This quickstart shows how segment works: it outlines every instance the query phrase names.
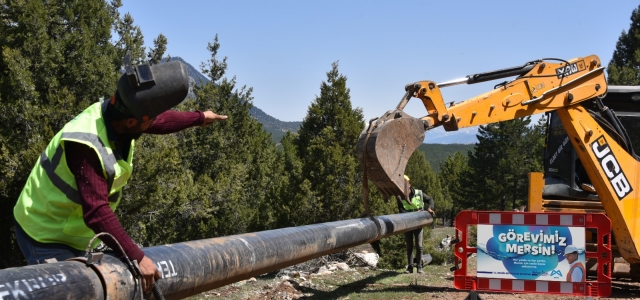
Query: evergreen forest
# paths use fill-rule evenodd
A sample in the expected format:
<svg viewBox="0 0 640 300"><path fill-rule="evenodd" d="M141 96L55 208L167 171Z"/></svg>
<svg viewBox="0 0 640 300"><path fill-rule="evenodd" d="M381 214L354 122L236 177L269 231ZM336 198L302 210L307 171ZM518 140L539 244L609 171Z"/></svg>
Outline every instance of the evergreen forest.
<svg viewBox="0 0 640 300"><path fill-rule="evenodd" d="M204 128L195 127L171 135L143 135L136 143L135 168L116 213L128 234L140 245L149 246L324 222L357 218L364 210L362 199L362 169L356 153L357 140L365 125L362 108L352 107L347 74L341 73L338 61L327 66L326 77L320 84L319 91L310 91L308 111L297 131L284 134L278 146L251 113L253 97L251 86L238 86L233 74L227 74L227 58L217 55L224 43L214 34L207 47L211 57L200 64L200 71L209 81L194 86L192 101L185 101L174 109L183 111L208 110L229 116L227 120ZM117 80L122 72L122 57L130 50L134 64L157 64L169 59L165 54L169 41L161 34L153 38L153 48L143 47L145 36L130 14L120 14L121 0L47 1L28 0L18 1L0 0L0 171L0 241L0 269L25 265L13 232L13 208L32 169L52 137L68 122L90 105L114 94ZM426 156L432 151L415 151L409 161L406 172L415 187L434 197L437 226L450 226L457 212L464 209L507 210L527 204L528 172L541 171L546 123L544 118L537 122L524 118L480 127L476 144L441 158L435 167ZM636 8L631 16L631 28L622 34L608 69L610 80L618 84L640 84L640 14ZM370 188L369 204L374 215L397 214L397 202L385 200L375 188ZM401 239L397 236L381 243L383 249Z"/></svg>

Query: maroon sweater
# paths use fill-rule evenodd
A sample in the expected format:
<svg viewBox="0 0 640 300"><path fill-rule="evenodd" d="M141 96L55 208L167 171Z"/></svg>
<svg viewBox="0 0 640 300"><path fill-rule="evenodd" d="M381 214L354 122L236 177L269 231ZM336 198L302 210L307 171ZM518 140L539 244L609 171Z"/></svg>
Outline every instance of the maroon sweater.
<svg viewBox="0 0 640 300"><path fill-rule="evenodd" d="M140 262L144 256L144 252L136 245L124 230L113 212L109 207L107 182L103 174L103 167L96 153L89 147L83 144L68 141L65 145L65 150L68 167L75 177L78 190L81 196L84 220L87 226L96 233L105 232L109 233L116 238L129 258ZM167 134L177 132L190 127L204 124L204 114L198 111L194 112L179 112L170 110L158 115L152 124L145 132L151 134ZM102 236L102 241L115 251L119 251L117 244L109 236ZM131 142L124 137L118 136L119 144Z"/></svg>

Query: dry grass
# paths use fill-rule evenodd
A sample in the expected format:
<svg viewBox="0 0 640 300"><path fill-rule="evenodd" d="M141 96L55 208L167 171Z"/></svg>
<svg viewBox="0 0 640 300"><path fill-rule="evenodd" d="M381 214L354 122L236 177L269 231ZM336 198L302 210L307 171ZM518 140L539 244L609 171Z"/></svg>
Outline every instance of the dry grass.
<svg viewBox="0 0 640 300"><path fill-rule="evenodd" d="M458 290L453 287L453 274L450 270L451 264L445 265L429 265L424 268L424 274L403 274L404 269L393 270L373 269L365 267L357 267L342 271L336 271L332 274L320 276L308 276L304 279L296 278L285 280L275 274L258 277L256 281L236 283L204 293L189 299L433 299L465 299L470 292ZM480 293L482 299L498 299L502 300L513 299L583 299L585 297L561 297L554 295L484 293ZM636 283L622 282L615 282L611 299L638 299L640 295L640 285ZM425 244L440 240L447 234L453 234L453 228L440 228L433 231L430 239ZM351 251L367 250L372 251L368 245L358 246ZM475 269L475 259L471 258L469 262L469 269Z"/></svg>

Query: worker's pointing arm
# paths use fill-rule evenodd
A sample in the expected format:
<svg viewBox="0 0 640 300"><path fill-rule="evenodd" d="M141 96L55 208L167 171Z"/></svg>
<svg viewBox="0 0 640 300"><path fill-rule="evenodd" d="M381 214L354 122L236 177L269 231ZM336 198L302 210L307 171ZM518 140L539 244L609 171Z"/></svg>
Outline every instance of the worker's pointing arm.
<svg viewBox="0 0 640 300"><path fill-rule="evenodd" d="M168 134L178 132L190 127L197 126L205 127L217 121L228 119L226 115L218 115L209 110L204 112L199 111L189 112L183 112L172 110L168 110L158 115L150 126L143 132L147 134Z"/></svg>

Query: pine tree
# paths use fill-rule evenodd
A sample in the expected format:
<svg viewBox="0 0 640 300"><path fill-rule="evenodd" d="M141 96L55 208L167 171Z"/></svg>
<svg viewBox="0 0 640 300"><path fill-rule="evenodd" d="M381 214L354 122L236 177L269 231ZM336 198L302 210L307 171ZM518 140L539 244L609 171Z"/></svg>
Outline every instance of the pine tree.
<svg viewBox="0 0 640 300"><path fill-rule="evenodd" d="M0 75L0 137L0 209L0 236L9 241L12 230L12 209L34 164L51 137L76 115L96 101L114 94L125 50L133 50L135 62L144 62L142 35L138 27L133 25L133 19L129 16L127 29L121 26L126 21L120 19L118 9L122 2L117 0L109 2L99 0L50 2L34 1L0 1L0 14L5 22L0 23ZM22 264L22 258L14 243L3 243L0 253L12 253L0 257L0 268ZM166 39L161 36L154 43L156 48L149 53L149 58L161 57L166 49ZM148 188L166 197L170 197L161 186ZM165 146L174 148L175 140L163 140ZM127 203L120 206L126 212L136 208ZM112 28L117 33L116 37L112 39ZM134 235L141 231L131 230ZM136 158L145 158L144 154Z"/></svg>
<svg viewBox="0 0 640 300"><path fill-rule="evenodd" d="M116 212L119 220L127 232L137 243L148 246L178 241L182 241L183 235L182 226L180 222L182 215L188 215L194 211L198 213L207 212L187 205L198 191L191 171L184 167L180 153L181 145L176 135L144 135L136 141L134 160L135 164L134 171L129 182L123 192L123 198ZM193 128L188 131L198 130Z"/></svg>
<svg viewBox="0 0 640 300"><path fill-rule="evenodd" d="M310 106L301 126L296 141L296 147L302 163L302 171L303 185L307 180L313 193L313 199L309 199L313 216L305 221L309 223L316 223L357 217L361 212L361 173L356 151L357 140L364 127L363 115L361 109L352 109L350 98L350 92L346 85L347 78L339 73L337 61L332 66L332 70L327 73L327 81L321 83L320 94ZM310 196L308 192L303 194Z"/></svg>
<svg viewBox="0 0 640 300"><path fill-rule="evenodd" d="M527 199L528 173L532 171L540 171L541 161L539 147L542 136L534 134L535 128L527 127L530 123L530 117L512 120L487 125L479 127L478 142L469 157L469 168L463 179L463 185L466 189L462 208L468 209L491 210L503 210L525 204Z"/></svg>
<svg viewBox="0 0 640 300"><path fill-rule="evenodd" d="M280 177L275 145L271 141L270 135L263 130L261 124L250 115L249 111L252 106L251 88L243 87L237 88L235 78L229 79L224 77L227 66L225 57L221 60L217 57L220 44L216 35L213 42L208 45L208 49L211 53L211 58L201 66L203 73L210 78L211 82L195 88L195 99L186 100L178 110L211 110L219 114L227 115L228 119L202 129L198 128L191 129L175 134L178 140L180 157L179 164L188 170L189 175L183 179L189 184L188 176L193 179L193 188L188 186L183 199L170 204L170 209L163 209L167 214L165 218L174 220L176 235L172 242L242 233L267 228L274 222L272 212L267 205L280 189Z"/></svg>
<svg viewBox="0 0 640 300"><path fill-rule="evenodd" d="M633 10L631 16L631 23L628 31L623 30L616 44L616 48L607 69L608 73L608 83L614 85L640 85L640 6Z"/></svg>
<svg viewBox="0 0 640 300"><path fill-rule="evenodd" d="M461 210L460 203L466 202L462 199L464 196L463 189L462 176L466 173L468 168L467 161L467 156L462 154L461 152L456 152L455 154L450 156L441 164L440 169L441 170L439 176L443 192L443 202L448 203L450 207L449 211L439 211L448 218L452 222L457 214Z"/></svg>
<svg viewBox="0 0 640 300"><path fill-rule="evenodd" d="M117 74L113 65L116 53L110 42L114 7L101 0L73 1L39 1L35 0L17 1L0 0L0 15L3 21L0 25L0 123L0 218L0 238L5 241L11 241L13 220L12 213L16 201L34 164L50 139L66 123L90 104L113 93ZM3 243L0 247L0 268L21 264L21 255L13 243Z"/></svg>
<svg viewBox="0 0 640 300"><path fill-rule="evenodd" d="M296 144L297 134L287 132L281 140L282 149L278 153L279 160L282 167L281 180L282 184L277 196L275 197L271 208L273 209L277 220L275 224L276 228L288 227L308 224L310 219L313 217L312 204L316 196L311 189L311 185L309 181L303 177L303 163L298 154L298 149Z"/></svg>
<svg viewBox="0 0 640 300"><path fill-rule="evenodd" d="M115 8L112 12L114 23L112 29L117 33L118 38L114 45L115 46L116 54L113 64L117 70L120 70L122 63L122 59L128 51L131 54L132 64L137 65L145 62L144 47L144 37L139 26L134 25L134 19L128 12L122 17L117 9L122 6L122 0L113 0L113 4Z"/></svg>

